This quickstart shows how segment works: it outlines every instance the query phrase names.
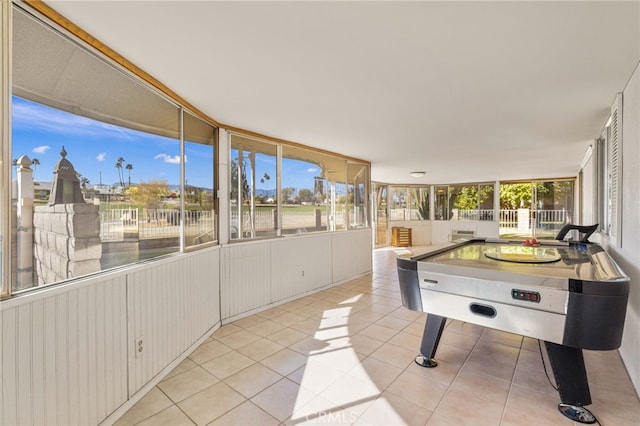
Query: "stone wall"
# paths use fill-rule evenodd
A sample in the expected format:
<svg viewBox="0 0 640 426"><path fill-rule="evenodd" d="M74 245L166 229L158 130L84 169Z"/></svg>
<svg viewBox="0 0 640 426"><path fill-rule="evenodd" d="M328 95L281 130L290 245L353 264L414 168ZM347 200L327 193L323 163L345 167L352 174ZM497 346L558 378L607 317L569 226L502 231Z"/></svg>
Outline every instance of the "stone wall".
<svg viewBox="0 0 640 426"><path fill-rule="evenodd" d="M99 206L81 203L74 204L59 204L51 206L40 206L35 208L34 217L34 242L35 274L39 286L100 271L100 261L102 254L102 249L100 237L100 229Z"/></svg>

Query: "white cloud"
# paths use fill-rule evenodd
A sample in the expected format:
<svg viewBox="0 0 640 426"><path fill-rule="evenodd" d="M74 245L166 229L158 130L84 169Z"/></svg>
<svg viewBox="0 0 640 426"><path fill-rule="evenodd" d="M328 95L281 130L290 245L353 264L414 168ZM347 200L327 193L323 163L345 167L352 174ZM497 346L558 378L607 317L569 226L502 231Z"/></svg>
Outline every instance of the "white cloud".
<svg viewBox="0 0 640 426"><path fill-rule="evenodd" d="M316 168L309 168L305 170L310 173L314 173L318 171L318 169Z"/></svg>
<svg viewBox="0 0 640 426"><path fill-rule="evenodd" d="M32 149L32 152L38 154L45 154L50 148L50 146L44 145L40 145L42 146L38 146Z"/></svg>
<svg viewBox="0 0 640 426"><path fill-rule="evenodd" d="M106 159L107 153L100 153L96 156L96 160L100 162L104 161Z"/></svg>
<svg viewBox="0 0 640 426"><path fill-rule="evenodd" d="M179 155L171 156L165 153L160 153L155 156L154 159L162 159L165 163L174 164L180 164L180 157ZM185 163L187 163L187 157L185 154Z"/></svg>

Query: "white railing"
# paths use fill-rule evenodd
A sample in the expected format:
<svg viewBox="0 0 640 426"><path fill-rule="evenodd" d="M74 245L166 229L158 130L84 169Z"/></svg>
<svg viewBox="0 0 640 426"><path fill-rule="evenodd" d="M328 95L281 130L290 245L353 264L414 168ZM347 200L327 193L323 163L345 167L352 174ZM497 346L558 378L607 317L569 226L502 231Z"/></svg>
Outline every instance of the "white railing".
<svg viewBox="0 0 640 426"><path fill-rule="evenodd" d="M112 209L100 211L100 236L103 241L123 240L128 235L134 238L145 239L172 237L178 237L180 233L180 211L175 209L134 209ZM185 211L185 235L194 237L209 233L214 229L215 214L210 211Z"/></svg>

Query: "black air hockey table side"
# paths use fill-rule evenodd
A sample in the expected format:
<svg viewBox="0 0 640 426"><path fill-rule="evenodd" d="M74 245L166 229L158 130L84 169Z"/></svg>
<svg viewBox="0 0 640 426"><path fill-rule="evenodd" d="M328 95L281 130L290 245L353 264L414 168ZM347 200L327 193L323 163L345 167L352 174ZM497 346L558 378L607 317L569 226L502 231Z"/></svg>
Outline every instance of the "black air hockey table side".
<svg viewBox="0 0 640 426"><path fill-rule="evenodd" d="M529 333L519 333L543 341L550 361L561 401L558 408L566 416L581 423L595 423L595 418L583 406L592 404L582 350L610 350L620 348L629 290L629 280L602 248L595 244L573 243L553 243L561 257L556 264L532 264L520 266L494 260L480 254L461 260L471 249L482 253L488 250L493 252L509 243L498 240L477 239L460 243L422 255L412 257L401 256L396 260L403 306L409 309L428 313L419 353L415 362L424 367L437 367L435 358L438 345L448 317L505 331L498 322L487 321L487 317L499 317L503 313L493 308L494 303L490 300L480 298L468 304L471 314L458 318L459 312L447 312L448 307L437 307L437 314L424 307L423 298L438 294L437 284L421 284L418 271L420 263L422 269L429 269L430 262L442 277L443 272L452 271L454 283L457 279L467 289L475 284L474 275L494 277L498 281L513 283L513 292L522 288L517 281L518 276L525 282L530 282L533 275L537 274L563 284L561 288L552 289L556 292L567 292L563 334L556 341ZM511 242L515 247L522 242Z"/></svg>

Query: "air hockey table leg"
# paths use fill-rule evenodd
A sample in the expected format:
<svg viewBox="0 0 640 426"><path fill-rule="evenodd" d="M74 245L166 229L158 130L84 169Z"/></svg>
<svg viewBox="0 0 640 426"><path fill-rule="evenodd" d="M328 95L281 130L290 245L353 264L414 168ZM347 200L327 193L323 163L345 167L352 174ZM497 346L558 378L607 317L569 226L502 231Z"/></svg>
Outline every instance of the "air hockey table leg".
<svg viewBox="0 0 640 426"><path fill-rule="evenodd" d="M427 318L420 348L420 354L415 358L415 362L419 365L424 367L431 368L437 366L437 362L434 358L447 318L431 314L427 314Z"/></svg>
<svg viewBox="0 0 640 426"><path fill-rule="evenodd" d="M560 397L561 402L558 406L559 411L571 420L581 423L592 424L596 422L596 419L590 411L582 406L592 404L582 350L545 341L545 346L551 365Z"/></svg>

